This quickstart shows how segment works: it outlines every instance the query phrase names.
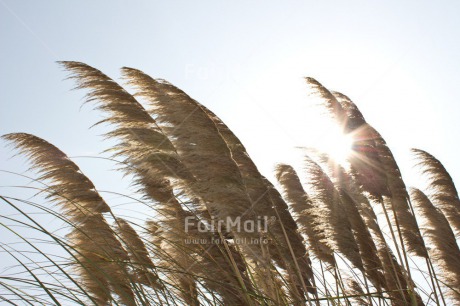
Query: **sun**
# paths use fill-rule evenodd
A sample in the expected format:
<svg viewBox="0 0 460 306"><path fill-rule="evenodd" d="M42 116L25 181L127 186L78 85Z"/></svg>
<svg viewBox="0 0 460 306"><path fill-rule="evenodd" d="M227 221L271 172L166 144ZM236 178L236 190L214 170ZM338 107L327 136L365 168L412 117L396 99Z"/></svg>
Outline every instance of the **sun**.
<svg viewBox="0 0 460 306"><path fill-rule="evenodd" d="M352 152L353 140L350 135L348 135L342 134L332 138L329 147L328 151L331 157L339 163L343 164L344 163L345 163L350 156Z"/></svg>
<svg viewBox="0 0 460 306"><path fill-rule="evenodd" d="M321 138L318 142L316 146L318 150L328 154L332 158L338 163L342 164L346 163L348 159L352 154L353 142L353 137L349 134L345 134L338 128L328 128L321 134Z"/></svg>

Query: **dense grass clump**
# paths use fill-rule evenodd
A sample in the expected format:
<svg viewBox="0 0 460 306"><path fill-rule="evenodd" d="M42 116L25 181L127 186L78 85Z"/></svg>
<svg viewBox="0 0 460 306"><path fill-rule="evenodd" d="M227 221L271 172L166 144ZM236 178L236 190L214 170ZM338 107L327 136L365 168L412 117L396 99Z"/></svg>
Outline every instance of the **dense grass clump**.
<svg viewBox="0 0 460 306"><path fill-rule="evenodd" d="M353 150L346 162L339 163L323 152L308 150L301 170L282 163L275 168L278 189L260 173L241 142L214 113L168 82L153 78L136 69L122 68L123 77L132 94L99 70L79 62L60 62L80 88L87 91L86 99L106 116L101 122L111 126L106 138L116 141L108 150L143 198L136 199L148 218L137 222L116 215L91 181L65 153L39 137L24 133L7 134L2 138L30 161L39 193L46 196L46 204L2 195L1 225L4 233L17 238L15 243L1 243L2 255L17 263L5 268L0 276L0 299L13 305L67 305L71 304L122 305L449 305L460 303L460 252L457 241L460 230L460 201L453 181L441 162L427 152L413 149L419 165L429 184L426 194L419 189L406 187L393 154L383 138L365 119L355 104L343 94L330 91L312 78L305 78L310 91L319 99L353 143ZM46 222L46 215L62 222L62 231L50 231Z"/></svg>

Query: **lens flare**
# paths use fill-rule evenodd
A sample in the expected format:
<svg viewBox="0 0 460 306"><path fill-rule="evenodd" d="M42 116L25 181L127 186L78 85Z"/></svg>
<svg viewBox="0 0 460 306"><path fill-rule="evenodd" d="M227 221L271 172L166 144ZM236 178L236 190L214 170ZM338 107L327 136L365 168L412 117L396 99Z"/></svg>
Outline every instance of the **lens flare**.
<svg viewBox="0 0 460 306"><path fill-rule="evenodd" d="M317 148L321 151L326 153L338 163L342 164L346 163L351 154L352 154L353 140L352 136L344 134L340 129L334 129L329 129L324 132L321 139L317 145Z"/></svg>

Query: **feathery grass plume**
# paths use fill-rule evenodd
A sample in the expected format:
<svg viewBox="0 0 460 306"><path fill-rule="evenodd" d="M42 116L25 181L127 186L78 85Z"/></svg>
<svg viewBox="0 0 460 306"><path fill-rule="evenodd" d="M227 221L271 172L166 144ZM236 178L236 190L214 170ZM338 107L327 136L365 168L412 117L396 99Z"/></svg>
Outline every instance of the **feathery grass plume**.
<svg viewBox="0 0 460 306"><path fill-rule="evenodd" d="M447 290L452 298L458 303L460 303L460 251L453 231L446 217L440 209L436 208L426 195L421 191L413 187L410 193L413 204L416 209L417 213L421 215L425 221L425 225L422 229L426 238L427 236L433 247L429 251L431 257L440 268L442 272L440 275L450 290Z"/></svg>
<svg viewBox="0 0 460 306"><path fill-rule="evenodd" d="M86 94L86 103L93 102L97 104L96 109L101 110L108 115L105 119L95 124L106 123L113 125L114 129L105 136L118 139L120 142L111 149L114 153L114 157L122 156L126 158L125 162L134 167L127 167L124 172L148 171L142 174L154 177L159 176L162 181L163 177L190 180L190 174L180 161L173 145L158 126L155 121L135 98L118 84L99 70L80 62L59 62L72 74L69 78L77 80L77 89L88 89L90 93Z"/></svg>
<svg viewBox="0 0 460 306"><path fill-rule="evenodd" d="M110 116L102 122L113 123L117 128L106 136L114 137L122 141L111 150L116 152L114 156L126 156L125 163L133 165L124 169L125 171L136 175L136 182L147 197L159 202L158 210L164 218L162 223L170 226L173 222L177 226L184 227L184 217L180 218L177 214L184 214L172 191L169 178L175 179L179 178L189 182L193 180L186 168L180 163L174 147L158 126L154 120L132 96L116 83L101 72L84 64L71 62L63 63L69 71L73 72L79 83L78 88L86 88L91 90L88 96L88 101L96 100L101 104L98 108L107 112ZM197 304L197 295L193 277L188 276L186 271L179 272L194 264L186 257L190 257L182 241L187 237L187 233L183 233L183 230L175 233L175 247L169 249L168 256L173 257L176 262L180 262L181 266L174 265L180 274L174 273L173 279L177 280L185 301L189 304ZM177 237L177 233L184 234ZM170 242L172 237L168 237Z"/></svg>
<svg viewBox="0 0 460 306"><path fill-rule="evenodd" d="M349 133L355 131L366 123L365 119L361 112L351 100L349 97L339 92L331 91L330 93L334 96L336 100L340 105L342 109L346 116L342 117L344 121L340 122L343 126L346 133Z"/></svg>
<svg viewBox="0 0 460 306"><path fill-rule="evenodd" d="M146 222L146 227L148 233L149 233L151 244L152 242L153 246L159 249L161 248L161 243L163 239L162 234L162 229L160 224L156 221L149 219Z"/></svg>
<svg viewBox="0 0 460 306"><path fill-rule="evenodd" d="M388 294L392 300L392 305L399 306L409 305L414 301L418 305L424 305L421 298L417 292L411 292L411 288L415 286L412 279L409 279L404 271L404 269L398 262L393 252L386 241L383 233L373 217L366 219L366 224L373 229L374 237L379 257L381 261L383 268L385 280L385 288L388 292ZM367 211L369 215L373 214L372 208ZM408 282L412 282L409 286Z"/></svg>
<svg viewBox="0 0 460 306"><path fill-rule="evenodd" d="M377 217L374 212L367 198L363 193L361 187L355 181L352 175L346 172L340 165L332 164L337 181L341 186L341 192L347 198L353 201L354 206L348 206L347 212L352 214L350 217L351 223L361 223L365 228L356 227L361 238L356 237L363 257L363 262L368 264L367 269L377 271L377 275L368 276L377 288L382 288L391 291L390 295L393 299L398 301L403 304L412 299L408 292L408 288L406 278L403 272L403 269L397 261L385 240L384 235L377 221ZM366 252L361 249L361 245L366 245L372 249L376 256L368 256L373 252ZM415 292L415 303L422 304L422 298ZM399 292L404 290L404 297L402 298ZM359 213L359 217L355 215L355 208ZM379 272L383 269L384 273L383 275ZM368 238L372 239L370 244ZM408 281L413 282L410 278ZM348 203L345 199L344 203ZM364 236L363 232L367 232Z"/></svg>
<svg viewBox="0 0 460 306"><path fill-rule="evenodd" d="M173 142L182 160L199 181L192 187L205 201L212 216L216 216L219 221L229 218L255 219L254 214L255 209L248 196L246 188L238 166L232 158L232 153L216 127L215 123L206 113L200 104L175 87L163 81L155 80L139 71L128 68L123 69L125 77L129 80L128 84L133 85L139 91L138 95L145 97L153 105L152 115L157 117L157 121ZM256 261L263 259L257 246L243 245L244 248L250 248L246 253ZM238 233L234 235L244 238L259 238L259 233ZM302 253L300 260L306 253ZM299 245L303 246L300 239ZM266 193L267 188L264 184Z"/></svg>
<svg viewBox="0 0 460 306"><path fill-rule="evenodd" d="M167 278L172 285L174 292L188 305L199 305L196 279L193 275L193 271L189 271L196 263L197 250L186 244L186 239L195 238L196 229L188 232L184 229L186 217L194 217L195 215L191 212L184 210L174 194L172 188L167 180L162 181L148 175L139 176L138 183L141 187L141 191L149 198L157 202L155 210L159 213L158 222L150 221L147 224L152 242L156 249L154 253L158 260L157 266L164 270Z"/></svg>
<svg viewBox="0 0 460 306"><path fill-rule="evenodd" d="M88 215L68 236L71 244L76 254L77 261L76 268L82 278L83 284L101 305L105 305L111 300L110 293L111 291L117 295L120 300L118 301L126 305L136 305L133 291L131 287L131 280L127 270L126 263L128 260L128 255L116 237L113 231L106 221L102 214Z"/></svg>
<svg viewBox="0 0 460 306"><path fill-rule="evenodd" d="M362 271L364 269L358 246L352 232L351 225L346 213L344 205L341 201L340 196L334 185L330 179L320 166L309 157L307 155L305 159L306 169L309 179L308 185L312 191L311 195L313 206L309 211L314 221L313 228L318 232L323 232L324 238L319 241L324 244L328 245L332 249L343 254L354 266Z"/></svg>
<svg viewBox="0 0 460 306"><path fill-rule="evenodd" d="M181 162L173 145L153 119L136 99L113 80L98 70L83 63L75 62L60 62L71 74L71 78L76 79L79 89L89 89L85 102L94 102L98 104L97 109L103 110L107 116L102 122L110 123L114 126L113 130L105 135L109 138L117 138L120 142L109 150L114 152L114 157L124 156L123 164L127 165L123 169L126 174L134 174L135 178L134 184L140 187L142 192L150 199L165 204L174 196L172 185L182 189L189 182L194 181L193 177L187 169Z"/></svg>
<svg viewBox="0 0 460 306"><path fill-rule="evenodd" d="M410 288L407 281L412 282L412 287L414 287L412 279L409 279L404 272L404 270L398 262L393 252L387 243L385 236L380 227L377 221L377 217L369 201L362 192L359 191L360 186L355 186L359 189L353 193L353 198L357 200L359 211L371 233L376 245L379 258L382 264L385 280L383 288L387 290L389 295L392 299L394 305L407 305L411 300ZM421 297L416 293L414 291L416 305L423 305Z"/></svg>
<svg viewBox="0 0 460 306"><path fill-rule="evenodd" d="M251 283L246 273L247 266L244 260L234 244L230 243L221 237L216 236L214 243L210 241L210 237L205 238L209 242L197 246L201 251L202 256L199 257L198 266L200 270L198 272L205 284L205 287L219 294L222 305L251 305L251 297L254 293ZM215 242L219 237L219 242Z"/></svg>
<svg viewBox="0 0 460 306"><path fill-rule="evenodd" d="M159 249L154 252L158 262L157 265L160 271L163 271L169 283L172 284L173 290L187 305L199 305L196 278L193 274L197 269L192 269L196 262L196 250L191 246L186 245L186 237L194 237L184 231L183 224L184 219L179 216L176 218L164 218L159 224L150 222L148 224L150 236L155 246Z"/></svg>
<svg viewBox="0 0 460 306"><path fill-rule="evenodd" d="M195 253L190 247L185 244L185 235L183 227L182 218L173 219L166 218L164 222L159 223L149 220L147 223L148 232L151 240L156 249L154 253L157 259L157 266L160 271L163 270L167 278L167 282L171 284L173 292L187 305L199 305L196 278L190 269L196 262L194 258Z"/></svg>
<svg viewBox="0 0 460 306"><path fill-rule="evenodd" d="M366 123L364 118L356 105L347 97L339 93L335 93L338 102L346 112L348 131L353 137L354 142L358 141L358 146L354 145L354 151L350 159L351 168L353 173L362 185L364 189L377 199L381 199L386 196L388 211L393 211L394 225L402 237L409 252L421 257L427 258L427 253L416 220L409 203L409 196L398 166L391 151L383 138L373 127Z"/></svg>
<svg viewBox="0 0 460 306"><path fill-rule="evenodd" d="M383 163L381 149L376 141L380 135L368 124L366 124L351 133L353 141L352 152L348 158L353 174L367 192L375 199L381 199L382 196L392 196L387 183L387 175Z"/></svg>
<svg viewBox="0 0 460 306"><path fill-rule="evenodd" d="M245 272L246 266L236 248L231 245L223 246L223 238L208 232L199 232L195 223L184 229L185 217L195 217L191 213L184 211L180 205L174 205L177 209L175 218L162 218L159 224L150 222L152 239L156 239L155 244L159 242L161 251L156 254L159 259L159 266L175 289L176 294L180 296L187 305L199 305L196 283L200 282L204 289L217 295L225 305L247 305L246 294L252 290L250 282ZM216 280L216 275L220 276Z"/></svg>
<svg viewBox="0 0 460 306"><path fill-rule="evenodd" d="M241 256L232 245L226 250L216 242L220 241L221 237L217 237L211 232L199 232L197 227L200 220L198 215L184 209L169 187L164 186L160 189L154 188L155 193L160 201L157 203L159 215L159 223L150 223L151 235L155 245L158 245L161 251L155 254L159 259L159 265L173 286L174 290L183 300L188 305L199 305L197 286L198 279L204 280L202 286L212 292L216 293L223 301L227 301L231 304L246 304L241 287L245 287L248 292L251 288L250 283L245 274L245 265L241 260ZM152 183L143 181L144 191L149 196ZM235 268L230 261L235 260L238 271L234 271ZM186 218L193 218L192 224L187 224ZM163 191L163 197L158 197L158 190ZM242 280L244 286L238 283L238 275ZM215 275L220 275L220 279L215 281ZM148 178L143 176L143 180Z"/></svg>
<svg viewBox="0 0 460 306"><path fill-rule="evenodd" d="M289 211L286 202L282 199L281 195L268 180L264 178L265 183L268 188L267 192L273 207L276 219L272 226L267 229L272 234L275 240L275 246L277 249L277 254L281 254L281 259L276 256L272 256L277 264L287 271L289 279L291 285L289 289L296 301L302 303L304 298L302 293L306 291L316 295L316 289L314 286L313 272L311 266L311 262L303 240L298 230L297 225Z"/></svg>
<svg viewBox="0 0 460 306"><path fill-rule="evenodd" d="M231 151L219 132L215 124L197 102L187 96L184 92L163 80L156 80L135 69L129 68L122 68L123 74L129 84L135 88L138 96L145 98L151 106L150 114L155 117L158 124L173 143L182 161L194 176L197 181L188 185L203 201L211 217L218 221L236 220L257 222L253 207L239 169L232 157ZM262 233L258 231L240 231L232 224L231 228L223 229L232 232L233 238L241 241L255 241L260 239ZM241 243L241 247L247 260L261 261L265 260L259 246L251 243Z"/></svg>
<svg viewBox="0 0 460 306"><path fill-rule="evenodd" d="M416 219L410 205L409 195L396 162L390 150L387 146L384 140L380 137L377 142L380 149L381 147L380 154L387 178L388 187L392 196L387 199L393 212L395 224L398 230L400 229L403 238L409 252L418 256L426 258L428 257L427 251L420 233Z"/></svg>
<svg viewBox="0 0 460 306"><path fill-rule="evenodd" d="M158 281L158 276L155 270L155 266L149 256L149 254L145 245L141 238L131 225L125 220L121 218L116 218L117 232L121 240L124 245L129 257L130 263L133 269L133 278L136 277L135 281L154 288L160 289L161 285Z"/></svg>
<svg viewBox="0 0 460 306"><path fill-rule="evenodd" d="M395 236L392 229L394 241L397 245L397 237L399 238L403 255L399 255L401 262L404 261L407 268L407 278L406 282L412 290L412 283L410 275L410 269L406 252L406 247L411 253L421 257L428 258L428 255L409 201L409 196L405 185L401 177L400 171L391 151L382 137L373 127L367 124L363 116L356 105L346 96L335 92L334 94L341 105L347 114L347 128L345 129L355 140L353 153L350 159L351 171L363 188L369 193L371 197L377 200L384 205L385 214L388 215L388 210L393 213L393 225L396 229L398 236ZM417 301L421 300L414 292L413 296ZM397 250L399 254L399 247L397 246ZM398 275L398 270L394 272ZM398 279L397 275L393 276ZM384 250L388 247L383 247Z"/></svg>
<svg viewBox="0 0 460 306"><path fill-rule="evenodd" d="M39 180L47 180L49 186L45 191L51 194L47 197L60 207L64 215L72 221L74 227L67 236L76 260L73 264L79 274L83 284L95 301L99 304L106 304L112 299L111 292L117 294L121 302L127 305L135 305L134 294L130 286L130 281L125 264L128 256L101 212L110 212L110 208L100 196L92 183L66 155L55 146L36 136L24 133L15 133L2 136L32 162L33 167L40 175Z"/></svg>
<svg viewBox="0 0 460 306"><path fill-rule="evenodd" d="M306 78L309 93L320 98L323 104L345 133L353 135L353 149L361 154L357 156L351 155L348 160L353 166L360 182L369 193L378 197L389 194L386 184L386 178L379 159L378 154L374 141L375 135L367 128L367 124L362 114L353 102L346 96L340 93L334 91L330 91L316 80L312 78Z"/></svg>
<svg viewBox="0 0 460 306"><path fill-rule="evenodd" d="M347 115L344 110L341 104L339 103L334 95L320 83L316 79L309 77L304 77L307 84L307 91L310 96L320 99L323 104L335 120L340 123L342 128L344 128L346 124Z"/></svg>
<svg viewBox="0 0 460 306"><path fill-rule="evenodd" d="M86 176L82 174L78 166L74 163L61 151L53 145L38 137L24 133L14 133L1 136L8 141L26 157L32 162L32 166L29 170L36 170L40 175L37 180L42 181L48 180L51 186L44 190L49 200L58 205L66 216L76 223L86 218L86 214L93 214L107 212L111 211L109 207L96 191L94 185Z"/></svg>
<svg viewBox="0 0 460 306"><path fill-rule="evenodd" d="M215 125L197 103L182 91L165 81L154 79L138 70L123 67L122 72L128 83L136 89L136 95L147 99L151 107L150 114L155 117L157 122L174 145L182 161L197 179L197 187L205 200L211 215L223 220L230 216L235 217L245 214L251 207L239 170L231 156L230 150L220 135Z"/></svg>
<svg viewBox="0 0 460 306"><path fill-rule="evenodd" d="M381 282L383 288L387 290L395 305L407 305L411 299L409 292L409 289L403 269L396 259L391 249L388 245L384 234L379 226L377 217L367 197L363 194L362 187L356 184L352 184L353 177L348 173L350 185L347 189L348 194L354 199L361 216L371 234L376 246L378 258L381 262L383 270L384 282ZM416 294L416 299L420 305L421 298Z"/></svg>
<svg viewBox="0 0 460 306"><path fill-rule="evenodd" d="M138 185L152 199L156 201L167 201L170 194L163 189L169 190L172 180L175 186L182 187L188 182L193 180L192 176L180 161L173 145L158 126L154 120L137 100L117 83L100 71L86 64L77 62L60 62L71 74L70 78L75 79L78 85L76 89L88 89L90 93L86 94L86 103L93 102L97 104L97 109L104 111L107 117L99 123L105 122L110 124L115 128L106 134L106 138L116 138L119 142L108 151L113 152L113 157L125 157L122 170L127 174L133 174L135 178L134 185Z"/></svg>
<svg viewBox="0 0 460 306"><path fill-rule="evenodd" d="M76 62L62 62L65 68L72 72L71 78L77 79L78 89L90 89L86 101L99 103L97 109L104 111L108 116L103 122L111 124L116 128L105 135L109 138L117 138L120 142L109 150L114 152L114 157L122 156L126 159L122 163L128 166L123 168L124 172L135 176L134 184L138 186L145 197L156 202L163 221L167 223L169 229L173 223L175 228L179 227L183 230L174 234L183 233L184 220L183 211L175 197L172 187L172 183L180 188L194 179L180 161L173 145L153 119L136 99L113 80L98 70L85 64ZM188 255L184 254L184 240L186 234L167 238L179 246L168 249L168 255L185 268L174 266L172 270L180 271L171 273L171 277L175 280L185 302L191 305L198 304L195 279L181 272L193 264Z"/></svg>
<svg viewBox="0 0 460 306"><path fill-rule="evenodd" d="M182 91L163 80L156 80L138 70L123 67L122 72L128 83L136 89L137 95L146 99L152 108L150 111L151 115L156 117L156 121L174 145L182 161L197 180L190 186L203 200L210 215L218 220L251 220L255 221L255 216L240 171L232 157L229 148L219 133L215 124L197 103ZM237 227L232 225L228 230L232 231L237 237L246 240L260 238L260 232L238 231ZM247 254L255 259L261 258L259 249L249 244L243 244Z"/></svg>
<svg viewBox="0 0 460 306"><path fill-rule="evenodd" d="M380 258L378 257L377 248L366 224L361 215L360 208L362 204L358 202L361 197L354 197L358 191L356 184L353 179L345 170L342 166L334 161L328 156L323 153L320 157L327 168L329 176L333 182L340 195L341 201L344 206L350 222L355 239L358 245L363 262L366 274L375 286L379 289L386 287L384 277L382 273L383 268Z"/></svg>
<svg viewBox="0 0 460 306"><path fill-rule="evenodd" d="M217 295L224 305L246 305L249 293L254 292L246 271L247 267L240 253L234 245L228 243L224 236L211 231L200 232L196 223L199 219L192 213L183 209L177 202L174 206L174 211L168 210L176 216L160 218L162 240L161 246L162 252L161 256L163 266L168 268L168 277L172 276L172 280L181 288L180 296L186 297L185 301L190 305L198 305L196 282L200 281L202 287ZM187 217L193 218L194 223L185 227ZM216 280L216 275L220 276Z"/></svg>
<svg viewBox="0 0 460 306"><path fill-rule="evenodd" d="M428 178L429 186L429 197L435 206L440 209L447 218L447 219L458 235L460 235L460 202L457 190L451 176L450 175L440 161L430 154L420 149L412 149L412 151L418 160L418 165L421 169L423 174Z"/></svg>
<svg viewBox="0 0 460 306"><path fill-rule="evenodd" d="M295 221L298 223L300 231L307 236L309 245L317 258L330 264L330 265L334 265L333 251L328 244L324 243L325 238L322 231L316 231L313 225L315 222L314 216L309 212L314 208L312 202L304 189L296 172L290 165L282 164L278 164L275 171L276 177L283 189L285 200L289 203L294 215Z"/></svg>
<svg viewBox="0 0 460 306"><path fill-rule="evenodd" d="M367 301L364 297L366 296L361 286L354 280L348 277L346 277L346 294L347 296L351 296L351 300L353 301L353 305L366 306L371 305L368 299Z"/></svg>
<svg viewBox="0 0 460 306"><path fill-rule="evenodd" d="M352 136L353 144L353 153L349 156L348 160L352 166L353 174L366 191L375 198L379 198L382 196L390 196L387 184L387 179L383 165L379 155L379 149L375 140L380 137L372 127L368 125L359 109L347 96L337 92L332 93L346 114L346 121L339 122L344 128L344 132Z"/></svg>
<svg viewBox="0 0 460 306"><path fill-rule="evenodd" d="M288 271L289 277L293 286L300 292L304 291L302 283L303 282L309 292L315 293L315 288L310 284L314 284L313 274L310 261L302 238L299 234L297 228L297 224L289 212L287 205L279 193L274 187L271 182L260 173L241 142L219 117L204 106L200 104L202 108L217 126L219 132L227 144L231 152L232 156L239 168L248 193L252 203L252 207L257 216L267 216L278 218L269 224L268 232L277 243L268 245L273 258L279 266ZM302 277L302 281L298 280L296 271L299 270Z"/></svg>

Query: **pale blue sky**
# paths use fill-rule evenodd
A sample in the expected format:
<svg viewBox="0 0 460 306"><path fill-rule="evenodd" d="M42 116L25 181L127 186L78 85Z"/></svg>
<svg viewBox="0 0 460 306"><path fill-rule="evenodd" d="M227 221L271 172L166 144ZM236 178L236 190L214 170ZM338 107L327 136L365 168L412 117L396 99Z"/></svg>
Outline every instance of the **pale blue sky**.
<svg viewBox="0 0 460 306"><path fill-rule="evenodd" d="M307 97L303 76L314 77L328 88L347 94L360 108L368 121L378 129L390 145L409 184L419 184L408 153L410 147L416 147L429 151L442 161L456 181L460 182L459 136L460 92L460 1L131 1L34 1L0 0L0 134L15 132L29 132L50 141L71 156L96 156L111 145L99 136L107 130L102 127L87 129L101 118L89 104L80 109L84 92L70 90L74 84L55 62L61 60L84 61L118 80L120 67L127 66L138 68L154 77L166 78L219 115L240 138L263 173L270 178L275 162L292 162L299 167L299 153L295 146L313 146L327 142L326 121ZM74 158L76 162L100 190L129 193L129 181L113 170L114 164L100 159ZM103 196L118 215L145 219L152 211L137 203L126 205L127 199L103 192ZM29 180L0 171L0 194L25 199L32 194L31 190L6 186L28 184ZM20 158L9 159L13 153L0 142L0 169L24 174L28 165ZM33 216L52 230L61 230L62 222L48 215ZM3 230L1 240L8 242L19 239ZM15 264L14 259L3 257L1 269ZM11 214L6 205L1 205L2 215ZM59 252L49 246L49 253ZM27 238L36 234L28 230Z"/></svg>
<svg viewBox="0 0 460 306"><path fill-rule="evenodd" d="M457 88L460 83L460 5L455 1L327 1L166 1L14 1L0 0L0 134L21 131L32 133L49 140L71 156L96 155L110 145L98 136L104 132L103 128L88 129L100 116L87 105L80 110L83 91L69 91L74 85L55 62L59 60L83 61L118 79L120 66L129 66L138 68L155 77L165 78L217 113L238 135L264 174L269 175L275 162L292 160L293 146L312 146L324 137L317 110L310 107L302 77L311 75L328 88L346 93L359 106L370 123L380 131L394 151L408 180L413 181L407 155L409 147L418 147L434 154L443 162L456 180L460 182L460 162L458 156L459 107L460 93ZM75 159L101 190L118 190L118 178L106 170L114 166L107 163L85 159ZM0 169L22 172L27 168L19 159L8 160L11 151L1 146ZM2 173L1 186L10 185L15 179Z"/></svg>

